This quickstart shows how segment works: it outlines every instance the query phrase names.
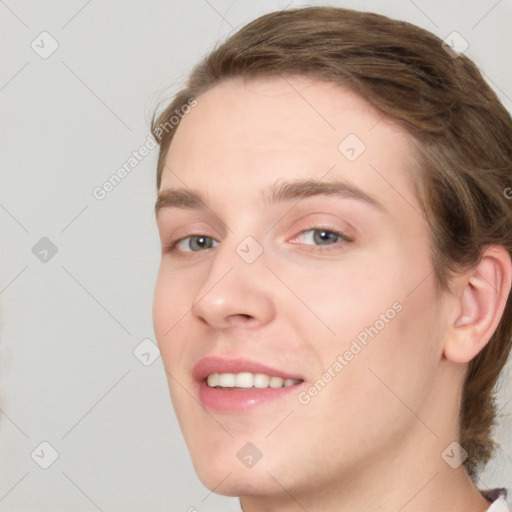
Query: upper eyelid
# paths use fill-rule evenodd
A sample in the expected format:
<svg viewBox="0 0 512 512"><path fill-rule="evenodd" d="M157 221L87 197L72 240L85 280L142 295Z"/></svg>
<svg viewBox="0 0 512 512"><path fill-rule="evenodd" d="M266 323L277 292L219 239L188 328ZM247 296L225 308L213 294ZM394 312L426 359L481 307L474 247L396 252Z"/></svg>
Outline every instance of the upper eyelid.
<svg viewBox="0 0 512 512"><path fill-rule="evenodd" d="M322 231L320 230L331 232L342 234L347 236L345 230L332 227L320 226L311 227L302 229L292 236L298 236L298 235L306 233L310 231ZM209 238L215 241L221 243L213 236L207 235L204 233L192 233L179 238L174 239L174 242L177 243L192 237L202 237Z"/></svg>
<svg viewBox="0 0 512 512"><path fill-rule="evenodd" d="M344 227L336 227L332 225L334 221L322 220L303 220L313 215L325 215L325 212L311 212L301 216L292 223L308 224L308 227L305 227L299 231L297 233L315 229L322 229L342 232L342 233L346 234L350 232L357 231L351 224L344 219L335 215L337 219L335 222L343 221ZM208 236L213 239L215 236L207 235L206 232L215 232L222 236L216 228L205 228L202 226L198 227L190 227L182 231L188 232L178 239L179 238L172 237L177 241L180 239L187 238L191 236ZM281 222L275 222L267 232L273 231ZM203 224L203 220L191 223L194 224ZM287 230L291 228L291 224L287 224ZM164 228L163 225L161 231L161 233Z"/></svg>

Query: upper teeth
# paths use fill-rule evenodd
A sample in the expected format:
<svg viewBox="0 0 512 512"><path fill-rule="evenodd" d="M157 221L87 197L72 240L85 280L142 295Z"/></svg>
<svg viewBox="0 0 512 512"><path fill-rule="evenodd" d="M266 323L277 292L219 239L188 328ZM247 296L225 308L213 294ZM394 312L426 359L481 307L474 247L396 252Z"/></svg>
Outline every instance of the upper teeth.
<svg viewBox="0 0 512 512"><path fill-rule="evenodd" d="M229 373L216 373L208 375L207 380L208 387L214 387L218 386L222 387L259 388L268 388L266 387L276 388L292 386L301 382L300 380L292 379L284 379L280 377L272 376L261 373L242 372L237 374Z"/></svg>

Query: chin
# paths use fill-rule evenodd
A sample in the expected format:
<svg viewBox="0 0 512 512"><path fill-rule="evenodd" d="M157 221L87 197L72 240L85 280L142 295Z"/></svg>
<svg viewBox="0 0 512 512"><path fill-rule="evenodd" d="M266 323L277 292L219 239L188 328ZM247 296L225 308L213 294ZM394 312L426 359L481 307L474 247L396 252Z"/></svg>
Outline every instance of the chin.
<svg viewBox="0 0 512 512"><path fill-rule="evenodd" d="M271 494L277 490L277 486L274 480L266 472L264 467L259 472L255 473L255 467L251 469L232 467L214 471L210 468L194 466L198 477L203 484L214 493L222 495L235 497L253 495Z"/></svg>

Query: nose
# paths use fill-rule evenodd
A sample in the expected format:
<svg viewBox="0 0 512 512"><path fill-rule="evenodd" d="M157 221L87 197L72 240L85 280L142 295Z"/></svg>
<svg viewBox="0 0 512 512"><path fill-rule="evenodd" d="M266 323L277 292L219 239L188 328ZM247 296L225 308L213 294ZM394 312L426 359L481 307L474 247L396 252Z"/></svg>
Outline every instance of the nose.
<svg viewBox="0 0 512 512"><path fill-rule="evenodd" d="M218 247L205 278L193 300L192 309L192 314L202 322L216 329L226 329L232 327L257 328L271 322L275 315L275 305L268 285L271 275L263 263L263 256L251 263L247 263L236 253L235 246L226 244Z"/></svg>

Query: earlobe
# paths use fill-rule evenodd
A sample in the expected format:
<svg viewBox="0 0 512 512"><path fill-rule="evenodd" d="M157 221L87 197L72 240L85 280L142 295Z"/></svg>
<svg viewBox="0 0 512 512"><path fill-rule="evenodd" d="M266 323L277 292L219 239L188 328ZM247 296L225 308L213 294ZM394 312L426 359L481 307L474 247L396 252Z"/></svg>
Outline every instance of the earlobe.
<svg viewBox="0 0 512 512"><path fill-rule="evenodd" d="M444 350L445 358L455 363L469 363L488 343L500 322L511 289L512 267L510 256L503 246L489 246L484 251L479 264L458 278L461 284L459 288L458 313L447 334Z"/></svg>

